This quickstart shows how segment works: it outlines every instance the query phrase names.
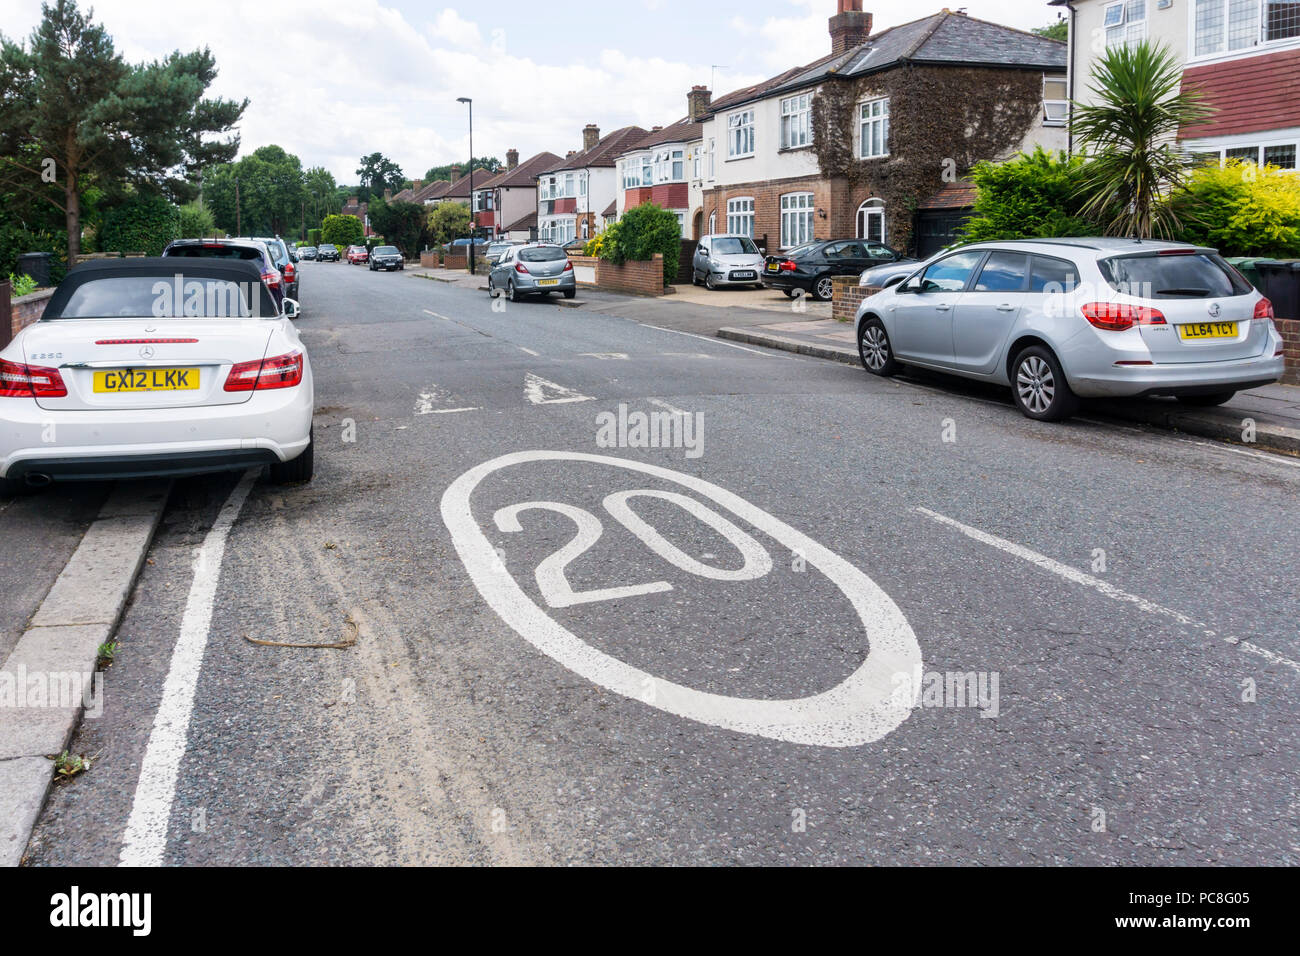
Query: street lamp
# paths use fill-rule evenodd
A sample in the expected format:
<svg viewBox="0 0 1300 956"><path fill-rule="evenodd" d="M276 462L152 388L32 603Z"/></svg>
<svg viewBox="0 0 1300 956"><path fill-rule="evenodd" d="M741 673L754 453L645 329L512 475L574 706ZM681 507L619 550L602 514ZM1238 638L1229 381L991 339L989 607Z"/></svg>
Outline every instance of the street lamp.
<svg viewBox="0 0 1300 956"><path fill-rule="evenodd" d="M475 205L473 184L474 180L473 125L473 115L472 98L460 97L457 102L467 105L469 110L469 142L470 152L469 175L469 206L471 214L471 225L469 241L468 258L469 271L473 274L475 270Z"/></svg>

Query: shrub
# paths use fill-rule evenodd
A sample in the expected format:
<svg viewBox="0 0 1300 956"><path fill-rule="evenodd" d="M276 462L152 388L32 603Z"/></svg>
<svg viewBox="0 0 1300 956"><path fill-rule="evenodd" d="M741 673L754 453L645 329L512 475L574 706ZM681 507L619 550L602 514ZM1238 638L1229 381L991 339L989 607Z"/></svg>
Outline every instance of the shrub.
<svg viewBox="0 0 1300 956"><path fill-rule="evenodd" d="M167 244L180 236L181 216L178 209L161 196L137 193L108 213L99 232L99 248L109 252L142 252L151 256L159 256Z"/></svg>
<svg viewBox="0 0 1300 956"><path fill-rule="evenodd" d="M979 190L973 217L964 228L962 240L969 242L1091 235L1097 232L1096 226L1081 214L1082 200L1079 195L1085 163L1081 157L1067 157L1063 151L1053 154L1039 147L1034 151L1000 164L983 161L975 165L971 175Z"/></svg>
<svg viewBox="0 0 1300 956"><path fill-rule="evenodd" d="M364 240L364 226L358 217L350 215L327 215L323 222L321 232L321 242L344 248L353 245L361 245Z"/></svg>
<svg viewBox="0 0 1300 956"><path fill-rule="evenodd" d="M669 285L676 281L681 247L681 231L676 215L653 203L647 203L627 211L621 219L609 227L602 235L600 258L620 264L629 261L648 261L657 253L663 254L664 284Z"/></svg>
<svg viewBox="0 0 1300 956"><path fill-rule="evenodd" d="M1300 257L1300 178L1293 171L1230 160L1226 165L1208 164L1194 170L1186 188L1173 199L1171 205L1182 225L1178 238L1183 241L1217 248L1225 256Z"/></svg>
<svg viewBox="0 0 1300 956"><path fill-rule="evenodd" d="M436 205L428 215L427 237L429 242L436 246L441 246L456 239L468 237L471 229L471 218L468 205L457 202L446 202Z"/></svg>
<svg viewBox="0 0 1300 956"><path fill-rule="evenodd" d="M27 275L17 276L11 273L9 279L12 288L11 295L14 298L19 298L30 294L36 290L37 284L35 280Z"/></svg>
<svg viewBox="0 0 1300 956"><path fill-rule="evenodd" d="M214 215L200 199L182 206L179 210L179 238L188 239L197 239L215 237L217 232Z"/></svg>
<svg viewBox="0 0 1300 956"><path fill-rule="evenodd" d="M306 245L314 247L319 246L322 241L321 236L322 230L318 228L308 230Z"/></svg>
<svg viewBox="0 0 1300 956"><path fill-rule="evenodd" d="M591 238L585 243L583 251L583 256L594 258L600 258L605 244L605 233L601 232Z"/></svg>

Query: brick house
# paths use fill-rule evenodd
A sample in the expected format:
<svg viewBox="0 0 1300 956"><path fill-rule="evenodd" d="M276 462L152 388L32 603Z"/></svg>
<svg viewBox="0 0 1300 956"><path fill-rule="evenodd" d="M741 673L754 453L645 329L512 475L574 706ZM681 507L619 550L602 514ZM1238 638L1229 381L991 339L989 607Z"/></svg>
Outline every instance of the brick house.
<svg viewBox="0 0 1300 956"><path fill-rule="evenodd" d="M476 227L493 237L502 236L527 239L536 224L538 174L562 160L551 152L540 153L520 164L518 150L507 150L507 163L504 171L475 183L474 196L474 211Z"/></svg>
<svg viewBox="0 0 1300 956"><path fill-rule="evenodd" d="M374 235L368 215L368 203L360 202L356 196L351 196L342 204L341 215L355 216L362 221L365 238Z"/></svg>
<svg viewBox="0 0 1300 956"><path fill-rule="evenodd" d="M626 211L648 202L653 202L677 215L683 237L698 239L703 233L703 144L705 121L708 116L711 94L707 88L697 85L688 95L688 115L667 127L656 127L643 139L636 142L620 155L617 162L618 190L613 219L621 218Z"/></svg>
<svg viewBox="0 0 1300 956"><path fill-rule="evenodd" d="M905 250L915 248L916 207L965 175L975 161L1004 159L1037 145L1059 150L1066 147L1065 117L1044 99L1066 80L1067 44L948 11L872 34L872 14L863 12L861 0L838 0L838 13L830 19L831 54L713 102L704 125L702 153L704 231L749 234L775 252L814 238L856 237L875 239Z"/></svg>
<svg viewBox="0 0 1300 956"><path fill-rule="evenodd" d="M539 239L565 244L594 236L603 227L605 210L616 201L619 188L616 160L631 144L644 140L650 133L638 126L626 126L601 138L598 126L588 125L583 131L583 149L569 154L538 173L537 214Z"/></svg>
<svg viewBox="0 0 1300 956"><path fill-rule="evenodd" d="M1300 148L1300 0L1052 0L1053 5L1068 8L1071 25L1071 100L1089 102L1088 80L1098 54L1108 46L1147 39L1163 44L1182 62L1184 85L1201 91L1216 112L1209 122L1183 131L1179 140L1188 151L1220 160L1236 158L1295 169Z"/></svg>

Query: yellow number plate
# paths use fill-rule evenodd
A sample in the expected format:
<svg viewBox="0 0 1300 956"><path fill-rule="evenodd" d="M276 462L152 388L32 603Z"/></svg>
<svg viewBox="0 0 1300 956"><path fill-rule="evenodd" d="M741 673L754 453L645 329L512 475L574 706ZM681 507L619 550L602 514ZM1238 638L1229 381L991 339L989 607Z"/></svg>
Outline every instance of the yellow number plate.
<svg viewBox="0 0 1300 956"><path fill-rule="evenodd" d="M1189 324L1178 326L1180 337L1185 340L1194 339L1237 338L1239 325L1235 322L1213 322L1211 323Z"/></svg>
<svg viewBox="0 0 1300 956"><path fill-rule="evenodd" d="M538 286L554 286L559 284L559 279L542 279L538 281Z"/></svg>
<svg viewBox="0 0 1300 956"><path fill-rule="evenodd" d="M99 371L94 372L93 392L98 393L126 393L168 391L187 391L199 389L200 373L198 368L166 369L147 369Z"/></svg>

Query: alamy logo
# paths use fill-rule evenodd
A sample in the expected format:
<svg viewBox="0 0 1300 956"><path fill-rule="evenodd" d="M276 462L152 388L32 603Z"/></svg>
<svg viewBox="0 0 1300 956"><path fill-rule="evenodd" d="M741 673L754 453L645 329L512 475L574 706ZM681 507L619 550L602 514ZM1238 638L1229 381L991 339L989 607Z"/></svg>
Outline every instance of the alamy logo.
<svg viewBox="0 0 1300 956"><path fill-rule="evenodd" d="M627 404L620 404L617 412L603 412L596 416L598 448L666 449L684 448L686 459L699 459L703 453L703 413L692 414L678 410L659 412L629 412Z"/></svg>
<svg viewBox="0 0 1300 956"><path fill-rule="evenodd" d="M148 936L151 931L151 893L82 893L75 884L68 893L58 893L51 897L50 925L62 928L95 927L130 927L136 937Z"/></svg>

